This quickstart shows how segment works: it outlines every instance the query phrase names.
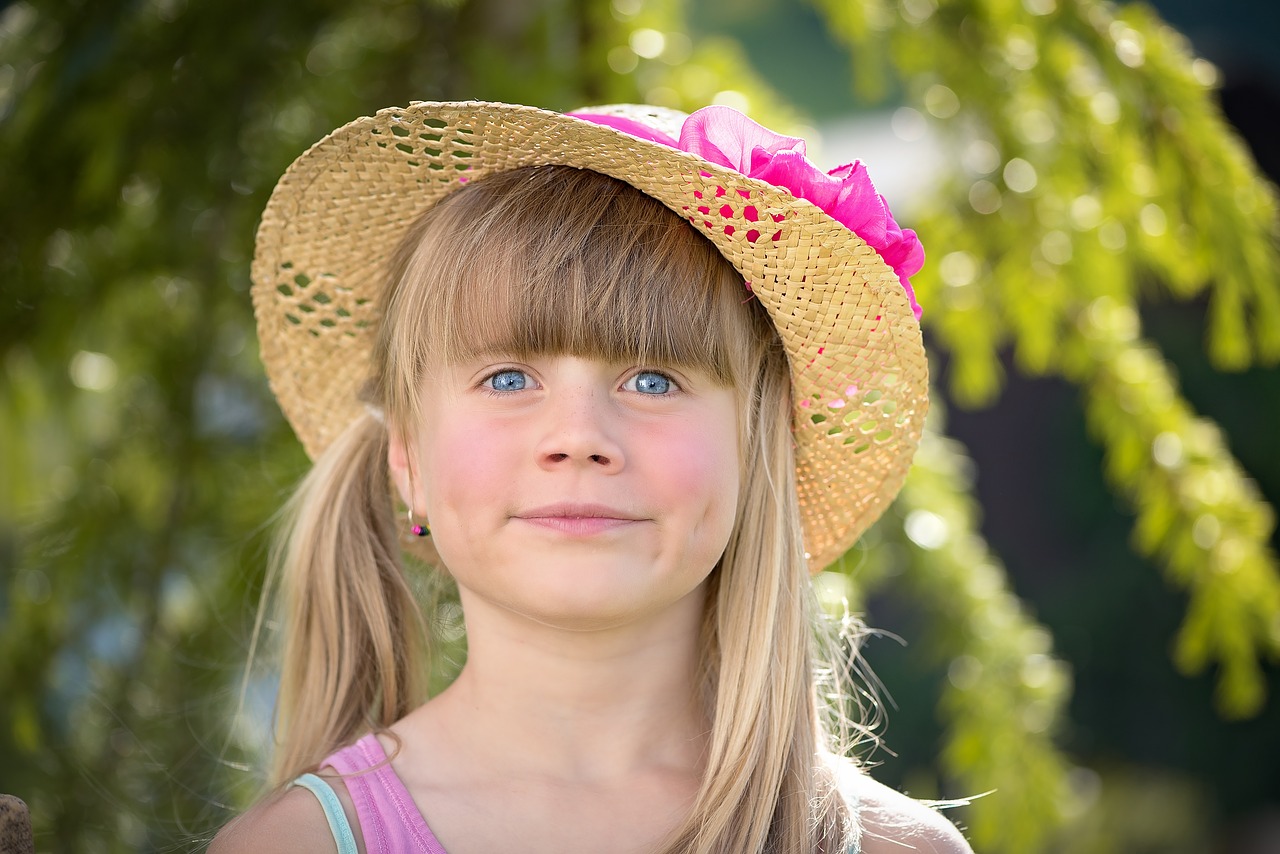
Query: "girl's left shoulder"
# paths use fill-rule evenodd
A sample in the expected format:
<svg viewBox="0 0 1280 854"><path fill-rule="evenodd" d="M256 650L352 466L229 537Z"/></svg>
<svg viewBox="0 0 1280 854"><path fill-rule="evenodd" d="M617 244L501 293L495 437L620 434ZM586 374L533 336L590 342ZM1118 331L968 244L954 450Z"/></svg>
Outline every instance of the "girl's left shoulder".
<svg viewBox="0 0 1280 854"><path fill-rule="evenodd" d="M846 760L841 762L837 774L841 791L845 798L856 811L861 827L861 854L973 854L972 849L958 828L936 809L876 781L867 773Z"/></svg>

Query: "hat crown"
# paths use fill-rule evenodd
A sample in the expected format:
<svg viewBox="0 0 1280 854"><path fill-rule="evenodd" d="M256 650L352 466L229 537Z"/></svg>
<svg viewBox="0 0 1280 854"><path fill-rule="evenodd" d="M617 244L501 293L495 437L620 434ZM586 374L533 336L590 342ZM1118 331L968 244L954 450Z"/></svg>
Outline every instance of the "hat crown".
<svg viewBox="0 0 1280 854"><path fill-rule="evenodd" d="M581 107L571 112L616 117L635 121L674 139L678 139L682 128L689 115L679 110L659 106L638 104L611 104Z"/></svg>

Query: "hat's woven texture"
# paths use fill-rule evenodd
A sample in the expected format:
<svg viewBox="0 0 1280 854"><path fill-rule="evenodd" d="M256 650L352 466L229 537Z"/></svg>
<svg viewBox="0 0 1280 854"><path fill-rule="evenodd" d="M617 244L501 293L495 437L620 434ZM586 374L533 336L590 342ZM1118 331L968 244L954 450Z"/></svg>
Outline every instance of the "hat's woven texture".
<svg viewBox="0 0 1280 854"><path fill-rule="evenodd" d="M788 354L792 372L798 493L811 568L818 570L836 560L883 511L901 487L921 433L927 404L927 368L918 325L896 274L862 240L818 208L781 189L666 146L643 141L605 126L528 107L474 103L418 103L353 121L317 143L291 166L275 188L260 225L252 274L262 359L283 411L313 460L363 411L357 393L369 375L369 356L389 259L407 226L442 197L487 174L526 166L559 164L591 169L629 183L691 221L741 273L751 291L769 311ZM669 112L630 115L669 128Z"/></svg>

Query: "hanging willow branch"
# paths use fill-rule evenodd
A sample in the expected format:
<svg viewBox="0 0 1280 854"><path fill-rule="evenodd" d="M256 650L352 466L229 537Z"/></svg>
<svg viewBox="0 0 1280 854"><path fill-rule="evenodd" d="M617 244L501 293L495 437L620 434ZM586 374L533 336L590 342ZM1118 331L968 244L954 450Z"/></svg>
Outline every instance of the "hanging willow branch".
<svg viewBox="0 0 1280 854"><path fill-rule="evenodd" d="M952 356L952 394L963 404L986 404L1000 392L1000 352L1008 347L1024 372L1060 375L1080 386L1091 430L1106 452L1108 481L1139 513L1134 546L1189 592L1189 611L1178 640L1177 663L1188 673L1219 665L1218 707L1229 717L1254 714L1266 697L1259 661L1280 657L1280 564L1269 544L1275 518L1213 427L1184 400L1160 351L1138 337L1138 305L1159 293L1207 300L1206 350L1221 370L1280 360L1280 253L1276 252L1276 196L1220 114L1212 97L1217 69L1191 55L1182 38L1142 5L1116 7L1093 0L916 0L814 1L834 31L854 48L860 72L876 63L896 69L919 113L930 116L955 168L914 221L936 250L933 260L915 280L930 331Z"/></svg>

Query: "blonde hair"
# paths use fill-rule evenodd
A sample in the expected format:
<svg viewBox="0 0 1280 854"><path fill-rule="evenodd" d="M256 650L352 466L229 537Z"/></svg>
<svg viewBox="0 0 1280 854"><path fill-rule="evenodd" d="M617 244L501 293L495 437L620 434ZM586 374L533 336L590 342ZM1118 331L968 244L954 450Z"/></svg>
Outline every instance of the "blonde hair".
<svg viewBox="0 0 1280 854"><path fill-rule="evenodd" d="M789 369L769 317L728 262L682 218L623 182L572 167L535 167L501 173L470 183L416 220L393 259L367 394L370 403L385 410L385 424L370 415L355 422L318 460L292 502L279 566L284 640L273 784L282 785L370 729L385 729L426 699L422 685L429 668L422 615L401 564L401 540L387 478L388 435L408 435L418 414L421 375L431 360L498 350L514 356L557 353L685 366L703 370L739 393L742 482L735 530L710 582L701 649L704 705L711 732L705 774L693 808L666 848L673 852L845 852L859 835L856 819L838 790L815 691L811 599L794 478Z"/></svg>

